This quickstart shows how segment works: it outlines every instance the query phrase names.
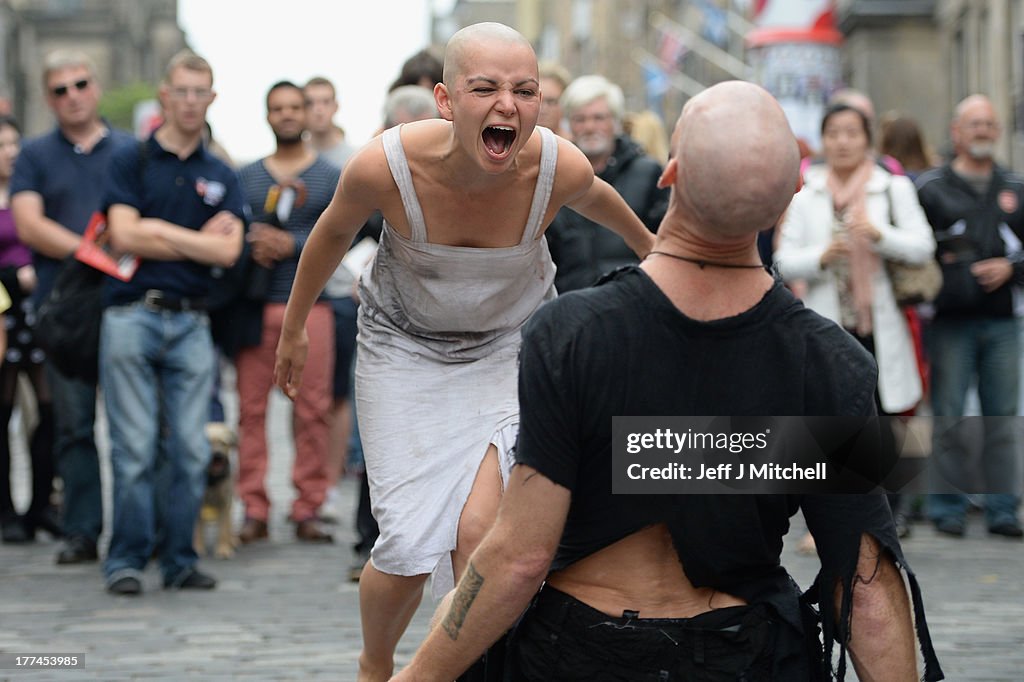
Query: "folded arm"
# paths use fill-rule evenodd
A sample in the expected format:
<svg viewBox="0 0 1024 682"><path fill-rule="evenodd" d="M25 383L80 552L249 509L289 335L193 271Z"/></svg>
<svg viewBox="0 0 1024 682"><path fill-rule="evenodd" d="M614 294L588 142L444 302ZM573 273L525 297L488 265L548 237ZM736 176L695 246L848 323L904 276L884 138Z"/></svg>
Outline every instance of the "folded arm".
<svg viewBox="0 0 1024 682"><path fill-rule="evenodd" d="M70 255L77 249L81 236L45 215L44 202L41 195L33 191L22 191L14 195L11 201L11 206L17 233L20 240L35 251L45 256L60 260Z"/></svg>
<svg viewBox="0 0 1024 682"><path fill-rule="evenodd" d="M118 251L153 260L188 260L214 266L229 267L234 264L241 252L243 227L240 218L226 211L221 211L211 218L198 230L176 225L165 220L152 218L142 218L136 208L125 204L113 204L107 211L108 228L112 246Z"/></svg>

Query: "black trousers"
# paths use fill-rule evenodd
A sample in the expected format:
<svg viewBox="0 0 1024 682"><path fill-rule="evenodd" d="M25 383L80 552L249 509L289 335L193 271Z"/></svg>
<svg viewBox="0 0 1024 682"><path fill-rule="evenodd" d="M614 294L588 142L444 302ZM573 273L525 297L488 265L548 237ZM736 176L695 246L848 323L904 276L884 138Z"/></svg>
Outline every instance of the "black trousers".
<svg viewBox="0 0 1024 682"><path fill-rule="evenodd" d="M545 586L509 636L506 654L506 680L517 682L557 682L667 681L704 682L735 681L760 682L772 679L774 642L779 623L772 618L772 610L764 605L739 606L713 610L688 619L643 619L627 612L619 617L611 617L557 590Z"/></svg>

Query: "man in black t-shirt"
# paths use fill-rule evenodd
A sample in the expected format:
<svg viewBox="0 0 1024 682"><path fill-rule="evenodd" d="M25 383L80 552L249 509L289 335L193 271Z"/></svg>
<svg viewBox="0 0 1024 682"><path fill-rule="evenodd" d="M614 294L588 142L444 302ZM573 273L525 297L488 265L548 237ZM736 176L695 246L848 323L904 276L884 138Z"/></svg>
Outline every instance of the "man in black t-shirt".
<svg viewBox="0 0 1024 682"><path fill-rule="evenodd" d="M524 332L520 372L521 427L517 457L496 524L474 554L441 619L399 680L451 680L522 615L508 641L506 680L813 680L845 677L847 646L861 679L919 680L910 603L897 564L906 567L884 496L694 495L612 495L612 417L618 415L872 415L876 369L870 356L845 332L804 307L759 266L755 238L784 211L798 182L798 148L780 107L761 87L733 81L715 86L689 101L675 129L674 154L659 182L673 191L652 255L638 268L619 270L593 289L571 293L538 310ZM788 518L801 508L816 539L822 566L813 587L803 597L779 561ZM907 568L927 680L943 678L928 637L917 581ZM831 669L834 643L839 642L838 668ZM822 615L818 637L814 599Z"/></svg>

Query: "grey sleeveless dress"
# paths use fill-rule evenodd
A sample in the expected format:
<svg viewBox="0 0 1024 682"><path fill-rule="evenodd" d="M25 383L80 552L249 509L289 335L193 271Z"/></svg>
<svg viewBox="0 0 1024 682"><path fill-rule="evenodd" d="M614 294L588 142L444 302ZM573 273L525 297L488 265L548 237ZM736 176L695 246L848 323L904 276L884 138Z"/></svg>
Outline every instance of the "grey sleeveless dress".
<svg viewBox="0 0 1024 682"><path fill-rule="evenodd" d="M554 268L545 239L539 238L552 187L557 157L557 140L549 130L538 127L543 142L539 174L529 216L520 244L507 248L470 248L428 243L426 227L400 137L400 126L383 133L384 151L401 195L412 237L407 239L385 222L377 254L362 280L355 392L373 512L382 532L371 553L373 564L386 574L415 575L434 572L433 595L438 599L454 586L449 553L456 547L457 523L488 445L496 444L503 481L512 465L512 450L518 430L517 365L521 328L541 303L554 297Z"/></svg>

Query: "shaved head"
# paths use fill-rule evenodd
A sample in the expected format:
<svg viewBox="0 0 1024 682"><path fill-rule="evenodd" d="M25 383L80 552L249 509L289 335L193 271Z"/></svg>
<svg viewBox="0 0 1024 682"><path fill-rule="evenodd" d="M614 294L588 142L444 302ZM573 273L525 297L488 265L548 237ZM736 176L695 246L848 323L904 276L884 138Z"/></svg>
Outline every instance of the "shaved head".
<svg viewBox="0 0 1024 682"><path fill-rule="evenodd" d="M712 86L687 102L677 123L672 140L678 167L675 186L679 208L710 236L732 238L754 233L772 226L791 201L798 181L800 157L797 143L781 107L766 90L749 82L731 81Z"/></svg>
<svg viewBox="0 0 1024 682"><path fill-rule="evenodd" d="M995 109L990 100L987 96L980 94L973 94L962 100L956 107L954 113L954 122L960 125L967 114L979 112L995 117Z"/></svg>
<svg viewBox="0 0 1024 682"><path fill-rule="evenodd" d="M951 128L951 137L958 159L962 162L966 159L986 166L991 164L997 151L997 143L1001 135L1001 130L996 110L989 98L979 93L967 97L959 103L955 109L953 122Z"/></svg>
<svg viewBox="0 0 1024 682"><path fill-rule="evenodd" d="M494 22L486 22L470 25L460 30L453 35L446 45L443 72L443 81L447 86L451 87L458 76L463 73L467 55L471 53L472 49L482 46L493 47L501 45L515 45L524 46L533 52L532 45L522 34L506 25Z"/></svg>

